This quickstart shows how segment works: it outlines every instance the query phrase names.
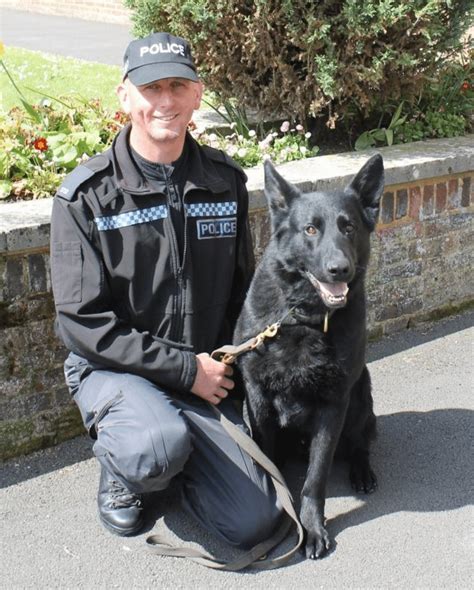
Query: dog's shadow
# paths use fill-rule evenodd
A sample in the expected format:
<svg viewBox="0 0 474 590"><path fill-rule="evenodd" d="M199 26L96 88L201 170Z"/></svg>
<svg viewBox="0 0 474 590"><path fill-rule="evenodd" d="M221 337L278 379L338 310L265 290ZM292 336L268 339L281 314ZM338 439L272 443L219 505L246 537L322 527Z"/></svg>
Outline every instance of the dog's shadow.
<svg viewBox="0 0 474 590"><path fill-rule="evenodd" d="M471 461L473 411L465 409L441 409L424 412L402 412L378 417L378 437L373 446L373 468L378 478L378 490L372 495L356 495L364 503L358 502L355 508L330 519L328 525L331 534L334 538L343 530L387 515L402 512L433 512L453 510L470 504L472 500ZM350 496L351 491L346 467L335 463L327 497Z"/></svg>
<svg viewBox="0 0 474 590"><path fill-rule="evenodd" d="M373 446L372 464L378 478L378 488L375 493L368 495L354 493L350 487L347 465L337 460L333 466L328 488L327 501L328 529L331 537L336 540L341 531L387 515L402 512L429 512L453 510L469 504L472 499L470 483L470 436L474 412L466 409L443 409L424 412L402 412L378 417L378 437ZM156 502L152 516L153 522L163 516L168 529L182 542L196 542L207 551L224 559L232 559L239 554L183 514L180 504L178 486L156 495ZM300 460L284 466L283 471L298 511L300 491L305 478L305 464ZM331 501L344 497L350 497L344 504L348 510L335 515L331 515ZM286 541L279 550L278 554L288 550L295 538ZM354 500L354 507L350 508L352 495Z"/></svg>

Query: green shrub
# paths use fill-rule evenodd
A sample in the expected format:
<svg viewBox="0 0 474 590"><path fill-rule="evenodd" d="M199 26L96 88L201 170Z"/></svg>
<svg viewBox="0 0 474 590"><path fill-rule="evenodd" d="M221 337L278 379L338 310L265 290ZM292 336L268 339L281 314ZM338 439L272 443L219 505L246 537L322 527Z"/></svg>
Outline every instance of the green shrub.
<svg viewBox="0 0 474 590"><path fill-rule="evenodd" d="M349 113L367 116L382 104L392 101L398 105L402 100L411 103L422 91L428 80L436 75L445 57L470 22L470 0L324 0L317 2L305 0L152 0L124 0L131 9L135 35L144 36L153 31L165 30L183 36L191 43L196 61L205 82L225 101L233 97L241 104L258 111L262 117L277 114L294 119L304 120L309 116L325 115L328 125L334 127L337 121Z"/></svg>
<svg viewBox="0 0 474 590"><path fill-rule="evenodd" d="M465 55L459 60L447 62L439 72L436 78L428 81L420 96L410 104L401 102L392 116L395 105L383 107L378 113L378 124L376 128L364 131L355 142L355 149L364 149L368 147L388 145L395 143L405 143L419 140L460 136L473 131L474 123L474 90L473 86L474 70L474 63L470 55Z"/></svg>

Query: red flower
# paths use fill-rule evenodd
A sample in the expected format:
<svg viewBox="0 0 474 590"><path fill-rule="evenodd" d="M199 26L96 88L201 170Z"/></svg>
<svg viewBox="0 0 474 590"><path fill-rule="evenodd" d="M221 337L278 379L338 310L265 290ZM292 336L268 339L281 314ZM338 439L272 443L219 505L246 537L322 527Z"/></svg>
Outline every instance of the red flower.
<svg viewBox="0 0 474 590"><path fill-rule="evenodd" d="M42 137L38 137L40 138L35 139L34 144L33 144L35 149L39 151L43 152L48 150L48 146L46 138Z"/></svg>
<svg viewBox="0 0 474 590"><path fill-rule="evenodd" d="M461 91L464 92L468 91L471 87L468 81L464 81L462 85L461 86Z"/></svg>
<svg viewBox="0 0 474 590"><path fill-rule="evenodd" d="M121 111L116 111L114 115L114 120L118 121L122 125L126 123L128 119L128 115L125 113Z"/></svg>

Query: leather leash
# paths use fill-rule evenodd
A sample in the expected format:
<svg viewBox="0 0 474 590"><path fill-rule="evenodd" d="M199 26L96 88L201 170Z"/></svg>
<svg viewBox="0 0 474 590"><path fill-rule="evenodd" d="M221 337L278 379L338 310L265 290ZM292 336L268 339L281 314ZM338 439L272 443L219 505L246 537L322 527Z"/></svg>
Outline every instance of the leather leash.
<svg viewBox="0 0 474 590"><path fill-rule="evenodd" d="M237 444L265 469L270 476L274 485L278 499L287 515L273 534L266 540L256 545L251 549L233 561L222 561L196 548L174 546L156 534L148 537L146 542L151 551L159 555L163 555L187 558L203 566L223 571L239 571L245 568L256 570L265 570L278 568L286 564L300 548L304 539L304 530L294 509L293 500L282 475L278 469L263 453L254 441L239 428L224 416L216 407L212 406L220 422L224 428ZM298 536L297 544L286 553L278 557L270 559L266 558L267 553L285 539L293 521L296 525Z"/></svg>
<svg viewBox="0 0 474 590"><path fill-rule="evenodd" d="M151 535L145 540L148 546L155 554L187 558L203 566L224 571L238 571L246 568L254 570L265 570L278 568L286 564L300 548L304 539L304 530L294 509L292 496L280 471L260 449L254 440L228 419L214 406L210 405L223 427L235 442L270 475L279 501L286 514L277 530L266 540L258 544L235 560L228 562L220 560L200 550L189 547L179 547L171 544L157 534ZM232 364L238 356L254 349L266 339L275 337L283 321L294 309L293 307L284 317L261 332L256 336L238 346L224 346L214 351L211 357L226 364ZM267 553L285 539L290 529L293 520L296 525L298 539L295 545L287 552L279 557L270 559L266 558Z"/></svg>

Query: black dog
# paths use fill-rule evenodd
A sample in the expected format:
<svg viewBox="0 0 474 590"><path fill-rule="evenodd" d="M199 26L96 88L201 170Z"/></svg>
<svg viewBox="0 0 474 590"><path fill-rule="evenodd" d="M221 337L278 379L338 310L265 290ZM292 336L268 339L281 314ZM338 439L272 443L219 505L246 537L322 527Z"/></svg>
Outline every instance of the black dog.
<svg viewBox="0 0 474 590"><path fill-rule="evenodd" d="M289 428L309 437L309 464L302 492L300 517L307 534L306 557L314 559L324 556L331 546L324 522L324 511L327 481L336 447L345 454L350 466L350 477L353 487L358 491L369 493L375 490L377 483L369 463L369 446L376 433L369 373L365 361L366 339L366 309L364 279L369 258L369 239L375 225L384 184L383 158L376 154L363 167L345 190L331 193L322 192L303 194L279 175L268 160L265 164L265 193L270 206L272 233L270 242L256 271L235 331L234 342L239 343L251 338L271 324L282 321L277 335L239 358L238 366L242 375L253 437L270 458L275 458L276 433Z"/></svg>

